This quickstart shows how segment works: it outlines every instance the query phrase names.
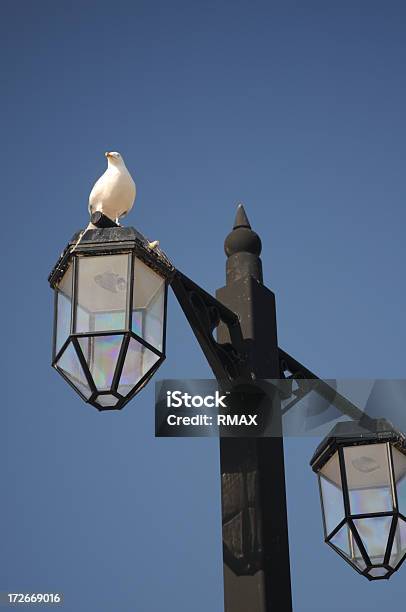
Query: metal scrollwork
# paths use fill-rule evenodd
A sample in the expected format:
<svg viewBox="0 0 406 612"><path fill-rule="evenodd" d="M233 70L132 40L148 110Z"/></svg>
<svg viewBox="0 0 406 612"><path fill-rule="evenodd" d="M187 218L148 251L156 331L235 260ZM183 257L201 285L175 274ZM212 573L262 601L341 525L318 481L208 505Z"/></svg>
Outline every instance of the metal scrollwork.
<svg viewBox="0 0 406 612"><path fill-rule="evenodd" d="M180 305L217 379L223 381L232 381L246 374L246 360L241 331L237 315L230 310L179 271L176 272L171 282L171 286ZM226 324L230 337L231 343L218 343L213 334L220 322Z"/></svg>

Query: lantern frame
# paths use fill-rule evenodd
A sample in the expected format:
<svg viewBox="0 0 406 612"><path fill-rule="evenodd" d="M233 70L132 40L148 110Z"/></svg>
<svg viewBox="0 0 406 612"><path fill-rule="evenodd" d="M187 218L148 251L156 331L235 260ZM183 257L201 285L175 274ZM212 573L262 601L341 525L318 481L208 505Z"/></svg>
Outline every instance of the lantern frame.
<svg viewBox="0 0 406 612"><path fill-rule="evenodd" d="M123 408L146 384L166 358L166 334L168 286L174 273L174 268L161 249L149 249L148 241L142 234L133 228L115 226L93 229L75 234L61 255L49 277L50 286L54 289L54 316L52 350L52 365L64 379L80 396L83 400L100 410L115 410ZM112 255L128 255L127 268L124 325L117 329L77 331L76 326L78 303L78 276L80 259L88 257L102 257ZM134 331L132 324L133 312L144 309L133 308L134 284L134 276L136 260L140 261L161 278L163 282L162 336L160 349L156 347L139 334ZM81 339L102 338L108 336L114 336L122 338L109 390L101 390L97 388L80 344ZM117 390L130 343L132 339L151 353L157 358L126 395L121 395ZM65 340L57 348L58 304L59 284L70 266L72 267L69 332ZM73 346L91 393L88 397L73 383L57 363L68 349L69 343ZM96 401L104 396L118 399L114 405L102 405ZM106 397L107 404L110 400Z"/></svg>
<svg viewBox="0 0 406 612"><path fill-rule="evenodd" d="M397 449L402 455L406 456L406 445L405 436L394 428L390 422L385 419L375 419L365 418L364 422L356 422L350 421L338 423L321 443L316 450L311 460L310 465L318 477L319 490L322 513L325 542L359 573L369 580L377 580L388 579L399 569L406 557L406 545L401 549L403 553L392 566L390 563L391 557L394 553L394 544L398 526L406 528L406 517L399 507L399 503L393 455L393 448ZM392 501L392 509L388 511L383 511L356 513L351 510L350 495L350 489L347 478L347 470L344 449L377 444L385 445L387 454L387 465L389 477L388 485ZM337 454L339 465L339 472L343 502L344 516L333 529L328 529L326 522L326 510L321 481L321 477L326 478L321 472L322 468ZM368 552L354 522L372 518L385 518L392 519L387 538L383 562L379 563L373 561L373 556L369 556ZM356 557L353 550L351 559L337 546L332 541L342 528L347 528L352 549L358 548L364 567L357 566ZM381 571L383 575L372 575L374 570Z"/></svg>

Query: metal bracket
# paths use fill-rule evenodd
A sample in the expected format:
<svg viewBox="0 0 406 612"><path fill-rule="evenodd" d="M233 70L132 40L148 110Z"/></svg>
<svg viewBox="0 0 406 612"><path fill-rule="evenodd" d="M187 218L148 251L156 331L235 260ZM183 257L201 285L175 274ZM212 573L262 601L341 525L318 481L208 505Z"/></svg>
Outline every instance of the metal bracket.
<svg viewBox="0 0 406 612"><path fill-rule="evenodd" d="M247 361L238 316L177 269L170 283L176 297L192 329L217 380L222 382L235 380L240 378L251 377L248 371ZM218 343L212 334L221 321L228 327L231 343Z"/></svg>
<svg viewBox="0 0 406 612"><path fill-rule="evenodd" d="M284 413L291 408L303 397L309 392L314 389L345 415L358 422L362 423L363 427L373 430L373 419L354 404L313 373L283 350L279 348L280 378L282 379L295 380L299 386L299 393L297 393L297 399L295 399L284 409ZM309 385L308 380L315 380L315 385ZM303 380L303 384L299 381Z"/></svg>

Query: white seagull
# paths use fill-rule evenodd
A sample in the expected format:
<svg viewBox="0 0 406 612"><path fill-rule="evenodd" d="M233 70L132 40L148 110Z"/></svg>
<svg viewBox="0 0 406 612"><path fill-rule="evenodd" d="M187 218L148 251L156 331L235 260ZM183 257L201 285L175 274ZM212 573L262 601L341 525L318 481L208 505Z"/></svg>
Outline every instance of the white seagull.
<svg viewBox="0 0 406 612"><path fill-rule="evenodd" d="M126 166L123 158L119 152L106 152L105 155L107 159L108 165L107 169L94 185L89 196L89 214L99 211L117 223L123 217L132 209L136 195L136 186Z"/></svg>
<svg viewBox="0 0 406 612"><path fill-rule="evenodd" d="M133 179L130 174L120 153L116 152L106 152L105 155L108 161L108 165L107 169L94 185L89 196L89 202L88 209L90 216L95 212L100 212L119 225L119 220L126 215L132 209L136 195L136 186ZM90 222L86 229L82 231L76 243L73 248L73 252L77 247L87 230L96 229L96 226ZM148 242L148 247L152 250L159 246L159 241Z"/></svg>

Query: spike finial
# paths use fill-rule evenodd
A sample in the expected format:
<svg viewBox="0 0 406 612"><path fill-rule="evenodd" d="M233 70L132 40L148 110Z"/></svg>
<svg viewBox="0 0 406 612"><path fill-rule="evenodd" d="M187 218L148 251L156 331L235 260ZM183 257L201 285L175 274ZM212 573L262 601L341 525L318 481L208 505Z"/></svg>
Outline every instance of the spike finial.
<svg viewBox="0 0 406 612"><path fill-rule="evenodd" d="M242 228L252 229L248 219L246 212L242 203L240 202L237 207L237 210L235 219L233 229Z"/></svg>
<svg viewBox="0 0 406 612"><path fill-rule="evenodd" d="M238 253L248 253L259 257L262 248L261 241L258 235L251 228L246 212L242 203L239 203L238 205L235 219L233 229L226 238L225 243L225 251L227 256L229 257Z"/></svg>

